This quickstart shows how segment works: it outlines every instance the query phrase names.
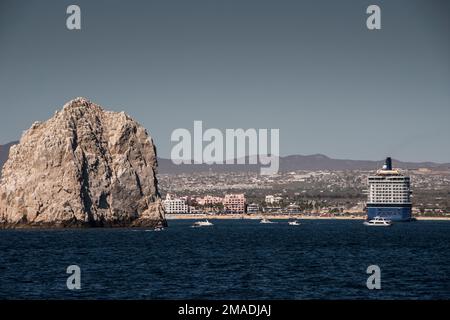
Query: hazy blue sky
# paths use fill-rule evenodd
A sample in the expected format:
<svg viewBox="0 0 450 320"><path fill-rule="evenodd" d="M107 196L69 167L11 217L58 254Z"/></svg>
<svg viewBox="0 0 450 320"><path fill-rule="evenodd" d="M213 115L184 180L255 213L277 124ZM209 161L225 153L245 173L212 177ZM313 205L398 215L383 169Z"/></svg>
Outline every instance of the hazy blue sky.
<svg viewBox="0 0 450 320"><path fill-rule="evenodd" d="M346 0L342 1L186 0L136 1L62 0L44 1L0 0L0 144L15 140L35 121L47 119L68 100L81 95L112 110L124 110L146 127L155 140L160 155L168 157L171 149L170 134L175 128L192 128L194 120L203 120L205 127L228 128L280 128L280 150L282 155L323 153L332 157L358 159L380 159L387 155L403 160L415 161L426 160L450 162L450 1L370 1ZM366 7L371 4L379 4L382 10L382 31L369 31L366 27ZM82 9L82 31L66 30L66 6L77 3Z"/></svg>

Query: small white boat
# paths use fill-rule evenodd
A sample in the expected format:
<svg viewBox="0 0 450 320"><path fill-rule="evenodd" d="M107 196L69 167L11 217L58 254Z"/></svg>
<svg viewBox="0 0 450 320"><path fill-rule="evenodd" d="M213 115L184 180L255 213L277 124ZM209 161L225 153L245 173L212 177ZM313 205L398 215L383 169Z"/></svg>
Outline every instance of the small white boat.
<svg viewBox="0 0 450 320"><path fill-rule="evenodd" d="M364 225L369 226L380 226L384 227L391 226L393 221L385 219L381 217L378 216L373 219L368 221L366 221L365 220Z"/></svg>
<svg viewBox="0 0 450 320"><path fill-rule="evenodd" d="M265 218L263 218L260 222L260 223L265 224L270 224L275 223Z"/></svg>
<svg viewBox="0 0 450 320"><path fill-rule="evenodd" d="M144 231L146 232L150 232L157 231L155 232L164 231L164 228L162 227L155 227L154 229L149 229Z"/></svg>
<svg viewBox="0 0 450 320"><path fill-rule="evenodd" d="M296 220L294 221L289 221L288 224L292 226L297 226L301 224Z"/></svg>
<svg viewBox="0 0 450 320"><path fill-rule="evenodd" d="M213 223L209 222L207 219L204 221L198 221L194 223L193 227L200 227L209 226L213 226Z"/></svg>

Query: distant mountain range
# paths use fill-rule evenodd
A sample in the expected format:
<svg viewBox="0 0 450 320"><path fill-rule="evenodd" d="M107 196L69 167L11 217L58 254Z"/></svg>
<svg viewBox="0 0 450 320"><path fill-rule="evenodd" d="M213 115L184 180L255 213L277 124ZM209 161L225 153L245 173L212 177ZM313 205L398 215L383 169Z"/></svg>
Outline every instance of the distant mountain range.
<svg viewBox="0 0 450 320"><path fill-rule="evenodd" d="M281 157L279 165L280 171L285 172L300 170L312 171L323 170L376 170L382 168L385 159L376 161L358 160L333 159L321 154L314 155L293 155ZM199 164L191 165L187 164L177 165L173 164L170 159L164 159L158 158L159 165L158 170L159 173L178 173L211 172L259 172L260 165L240 165L236 164L230 165L213 165ZM442 164L431 162L404 162L393 160L394 168L411 169L426 168L440 170L450 170L450 163Z"/></svg>
<svg viewBox="0 0 450 320"><path fill-rule="evenodd" d="M313 155L293 155L280 157L280 171L288 172L298 170L309 170L313 171L320 170L377 170L383 165L384 160L373 161L357 160L333 159L321 154ZM236 164L230 165L221 165L215 164L211 165L201 164L190 164L174 165L170 159L158 158L158 173L171 174L211 172L223 173L226 172L256 172L260 170L260 165L240 165ZM425 168L441 170L450 170L450 163L442 164L431 162L405 162L393 160L394 167L405 169L412 169ZM9 148L19 142L12 142L0 147L0 169L8 157Z"/></svg>

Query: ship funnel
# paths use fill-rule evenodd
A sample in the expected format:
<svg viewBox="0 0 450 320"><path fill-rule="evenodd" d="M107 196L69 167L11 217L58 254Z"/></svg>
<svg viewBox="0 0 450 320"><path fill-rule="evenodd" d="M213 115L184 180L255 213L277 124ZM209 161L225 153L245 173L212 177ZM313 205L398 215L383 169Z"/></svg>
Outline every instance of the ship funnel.
<svg viewBox="0 0 450 320"><path fill-rule="evenodd" d="M392 161L391 157L387 157L385 161L385 167L384 165L385 170L392 170Z"/></svg>

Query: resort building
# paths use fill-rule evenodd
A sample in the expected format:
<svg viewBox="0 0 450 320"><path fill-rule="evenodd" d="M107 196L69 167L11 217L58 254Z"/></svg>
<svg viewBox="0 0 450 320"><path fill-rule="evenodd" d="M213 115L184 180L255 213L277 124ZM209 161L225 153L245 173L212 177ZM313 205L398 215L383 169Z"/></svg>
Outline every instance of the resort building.
<svg viewBox="0 0 450 320"><path fill-rule="evenodd" d="M197 199L196 197L196 202L200 205L213 205L222 204L224 199L220 197L210 196L211 195L207 195L202 198L198 197Z"/></svg>
<svg viewBox="0 0 450 320"><path fill-rule="evenodd" d="M189 207L187 204L185 199L175 198L174 198L169 194L167 194L166 199L162 201L165 211L170 214L173 213L177 214L182 213L189 213Z"/></svg>
<svg viewBox="0 0 450 320"><path fill-rule="evenodd" d="M266 195L265 200L266 203L268 204L272 204L279 203L283 198L278 196L270 195Z"/></svg>
<svg viewBox="0 0 450 320"><path fill-rule="evenodd" d="M260 210L259 205L254 203L247 205L247 213L250 214L258 213Z"/></svg>
<svg viewBox="0 0 450 320"><path fill-rule="evenodd" d="M245 195L243 194L226 194L223 200L224 212L227 213L244 213L245 211L245 206L246 202Z"/></svg>

